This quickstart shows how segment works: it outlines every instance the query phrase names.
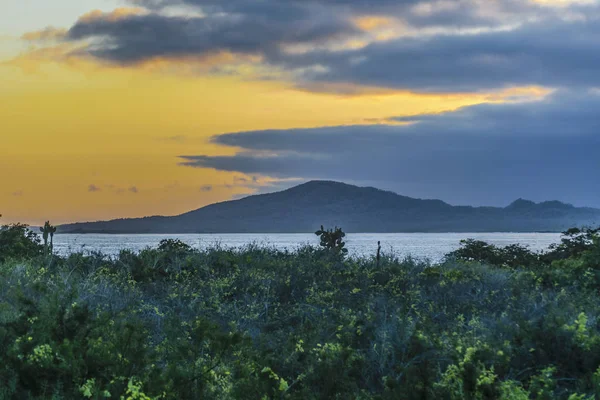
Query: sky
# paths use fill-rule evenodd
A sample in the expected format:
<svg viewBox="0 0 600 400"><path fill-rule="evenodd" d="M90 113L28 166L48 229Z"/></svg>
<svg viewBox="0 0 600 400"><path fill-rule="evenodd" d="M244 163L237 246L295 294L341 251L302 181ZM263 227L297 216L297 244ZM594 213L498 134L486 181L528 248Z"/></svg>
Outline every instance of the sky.
<svg viewBox="0 0 600 400"><path fill-rule="evenodd" d="M60 223L182 213L208 204L286 188L313 179L327 179L391 190L406 196L441 199L452 204L506 206L519 197L536 201L559 200L580 206L600 207L600 112L600 0L54 0L3 0L0 4L0 210L1 222Z"/></svg>

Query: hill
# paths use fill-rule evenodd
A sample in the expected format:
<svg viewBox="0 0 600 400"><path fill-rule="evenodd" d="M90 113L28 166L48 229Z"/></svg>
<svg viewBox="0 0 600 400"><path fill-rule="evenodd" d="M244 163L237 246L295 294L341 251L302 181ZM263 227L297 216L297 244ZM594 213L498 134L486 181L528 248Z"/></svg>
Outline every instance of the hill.
<svg viewBox="0 0 600 400"><path fill-rule="evenodd" d="M213 204L178 216L161 216L61 225L58 230L63 233L263 233L312 232L322 224L327 226L340 225L347 232L514 232L559 231L575 226L600 224L600 209L580 208L556 201L537 203L519 198L506 208L490 207L453 206L439 200L425 200L412 198L370 187L360 187L332 181L312 181L280 192L250 196L242 199Z"/></svg>

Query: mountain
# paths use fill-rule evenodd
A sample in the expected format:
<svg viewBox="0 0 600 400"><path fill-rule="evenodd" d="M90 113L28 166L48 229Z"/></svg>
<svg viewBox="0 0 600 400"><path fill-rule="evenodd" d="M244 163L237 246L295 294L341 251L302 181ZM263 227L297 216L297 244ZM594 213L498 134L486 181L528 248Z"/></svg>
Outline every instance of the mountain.
<svg viewBox="0 0 600 400"><path fill-rule="evenodd" d="M407 197L370 187L360 187L332 181L312 181L280 192L250 196L242 199L214 204L181 215L168 217L161 216L64 225L59 227L59 232L66 233L260 233L313 232L322 224L326 226L339 226L348 232L509 232L561 231L573 226L600 225L600 209L580 208L556 201L537 203L522 199L517 200L505 208L487 207L453 206L439 200L424 200Z"/></svg>

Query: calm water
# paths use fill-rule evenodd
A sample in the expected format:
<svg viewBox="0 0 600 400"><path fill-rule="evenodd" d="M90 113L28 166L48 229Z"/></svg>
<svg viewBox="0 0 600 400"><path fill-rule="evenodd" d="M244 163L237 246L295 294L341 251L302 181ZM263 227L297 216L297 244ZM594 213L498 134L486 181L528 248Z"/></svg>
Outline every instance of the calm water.
<svg viewBox="0 0 600 400"><path fill-rule="evenodd" d="M529 246L533 250L541 250L560 241L560 234L556 233L426 233L360 234L347 234L346 243L350 254L356 256L369 256L375 254L378 240L382 242L382 251L388 254L392 253L402 257L409 255L421 259L428 259L435 262L441 260L444 255L458 248L461 239L472 238L503 246L516 243ZM252 243L284 249L292 250L306 244L318 245L318 238L313 234L197 234L161 235L141 234L137 235L77 234L55 235L55 249L60 255L81 251L85 252L98 251L108 255L117 255L122 248L138 251L148 247L154 247L163 239L169 238L182 240L192 246L202 249L218 244L222 246L239 248Z"/></svg>

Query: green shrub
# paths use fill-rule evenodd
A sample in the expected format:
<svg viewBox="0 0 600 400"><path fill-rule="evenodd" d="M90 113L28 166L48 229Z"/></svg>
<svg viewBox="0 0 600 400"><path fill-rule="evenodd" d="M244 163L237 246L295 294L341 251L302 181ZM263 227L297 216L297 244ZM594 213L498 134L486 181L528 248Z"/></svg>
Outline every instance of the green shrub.
<svg viewBox="0 0 600 400"><path fill-rule="evenodd" d="M345 247L345 243L343 240L345 234L341 228L335 227L334 229L330 229L326 230L321 224L321 228L314 234L320 237L320 246L333 252L336 254L345 254L349 251Z"/></svg>
<svg viewBox="0 0 600 400"><path fill-rule="evenodd" d="M340 253L305 247L293 252L250 246L240 249L195 250L179 242L165 241L157 248L135 252L125 251L112 258L97 253L41 258L42 250L22 253L20 245L0 265L0 389L0 399L92 398L183 399L450 399L588 399L600 396L600 299L598 295L599 245L595 237L583 252L547 264L518 247L499 248L472 242L465 251L435 266L412 259L339 257ZM27 232L23 230L9 243L21 243Z"/></svg>
<svg viewBox="0 0 600 400"><path fill-rule="evenodd" d="M38 236L25 225L21 224L13 224L0 227L0 263L8 259L29 259L43 254L43 247Z"/></svg>

